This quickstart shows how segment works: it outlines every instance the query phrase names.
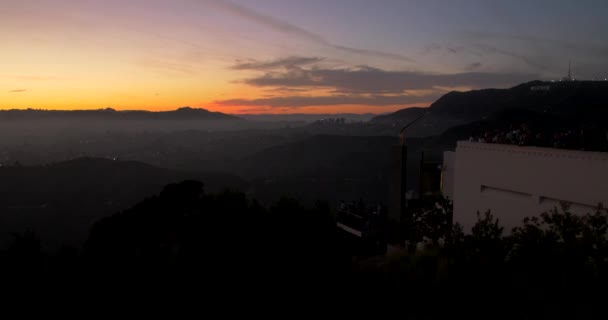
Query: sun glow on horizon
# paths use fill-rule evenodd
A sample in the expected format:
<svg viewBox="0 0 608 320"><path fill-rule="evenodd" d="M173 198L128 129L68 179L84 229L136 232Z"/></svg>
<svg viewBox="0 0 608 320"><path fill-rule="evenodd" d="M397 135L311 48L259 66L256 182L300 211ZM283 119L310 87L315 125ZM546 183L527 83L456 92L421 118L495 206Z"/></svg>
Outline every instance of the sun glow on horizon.
<svg viewBox="0 0 608 320"><path fill-rule="evenodd" d="M536 35L513 34L512 26L499 19L484 19L495 15L495 7L481 2L473 7L457 6L448 14L421 0L412 11L412 4L397 1L381 6L371 2L355 6L317 0L306 1L198 0L141 0L123 1L42 0L38 1L12 1L4 5L0 28L0 109L62 109L172 110L187 106L228 113L381 113L414 106L426 107L449 90L466 90L491 87L507 87L535 79L549 79L563 76L562 56L577 57L577 75L604 79L608 65L599 45L606 32L588 33L580 30L608 30L608 25L598 9L580 15L580 22L567 27L558 22L545 29L532 28L533 9L523 12L522 30L538 30ZM545 12L548 24L564 13L585 7L572 4L555 7L558 12Z"/></svg>

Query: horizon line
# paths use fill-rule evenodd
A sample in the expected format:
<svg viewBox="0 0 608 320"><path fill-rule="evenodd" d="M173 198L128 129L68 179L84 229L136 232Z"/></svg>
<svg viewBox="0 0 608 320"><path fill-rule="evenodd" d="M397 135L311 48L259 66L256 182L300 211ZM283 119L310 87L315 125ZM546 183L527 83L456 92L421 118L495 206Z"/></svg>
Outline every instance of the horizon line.
<svg viewBox="0 0 608 320"><path fill-rule="evenodd" d="M154 113L173 112L186 109L187 110L203 110L212 113L219 113L229 115L274 115L278 116L287 115L346 115L380 115L388 113L386 112L360 112L362 113L354 112L314 112L310 113L302 112L280 112L272 113L274 112L242 113L233 113L217 111L213 111L206 108L185 106L183 107L179 107L172 109L155 110L147 109L116 109L111 107L103 108L79 109L57 109L35 108L31 107L23 108L0 108L0 112L17 111L31 111L54 112L98 112L102 111L115 112L143 112ZM426 108L430 106L411 106L413 107L404 106L398 110L413 108Z"/></svg>

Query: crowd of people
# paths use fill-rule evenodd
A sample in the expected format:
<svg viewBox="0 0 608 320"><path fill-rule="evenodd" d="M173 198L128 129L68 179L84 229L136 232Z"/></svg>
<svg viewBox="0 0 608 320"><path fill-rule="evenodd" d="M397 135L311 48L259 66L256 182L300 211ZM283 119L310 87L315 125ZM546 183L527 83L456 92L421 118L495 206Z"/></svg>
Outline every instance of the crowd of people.
<svg viewBox="0 0 608 320"><path fill-rule="evenodd" d="M505 129L500 129L486 130L481 133L470 135L469 142L505 144L524 146L533 146L578 150L601 151L608 151L608 132L603 130L581 128L577 129L545 130L533 130L525 123L518 126L510 125Z"/></svg>

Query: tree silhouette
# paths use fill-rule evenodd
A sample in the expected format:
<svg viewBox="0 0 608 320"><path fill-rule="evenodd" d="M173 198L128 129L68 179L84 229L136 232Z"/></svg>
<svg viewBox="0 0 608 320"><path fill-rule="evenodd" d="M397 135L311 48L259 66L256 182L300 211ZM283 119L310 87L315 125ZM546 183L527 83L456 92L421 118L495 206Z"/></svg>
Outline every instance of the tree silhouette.
<svg viewBox="0 0 608 320"><path fill-rule="evenodd" d="M33 263L40 259L41 253L41 241L34 231L30 230L23 233L11 233L13 240L8 249L8 254L16 260L20 261L24 261L28 263Z"/></svg>
<svg viewBox="0 0 608 320"><path fill-rule="evenodd" d="M451 235L453 210L453 205L451 201L442 196L426 200L421 207L414 211L413 215L411 232L412 236L412 241L416 243L422 242L426 239L430 239L432 247L438 247L441 239L448 243Z"/></svg>
<svg viewBox="0 0 608 320"><path fill-rule="evenodd" d="M353 251L338 231L327 202L319 201L308 207L296 199L285 197L267 208L239 191L229 190L212 194L204 192L203 184L193 180L166 186L160 194L145 199L131 208L96 222L82 251L66 247L53 256L42 254L40 239L32 233L15 234L11 247L0 255L0 266L14 267L4 274L8 284L30 288L39 286L72 288L78 292L107 290L113 294L151 293L163 298L192 299L212 304L220 300L234 309L251 310L244 307L248 303L259 308L285 306L292 311L330 306L355 314L365 311L377 316L392 311L405 318L433 318L465 314L472 318L557 317L576 311L572 317L587 317L585 312L601 309L608 278L608 212L600 205L594 213L575 215L566 204L538 216L526 218L510 235L505 235L499 220L489 212L477 213L477 221L467 235L459 223L451 224L451 203L445 199L430 200L416 216L419 236L432 240L434 245L426 250L412 253L405 250L353 262ZM437 246L441 239L446 240L446 246ZM417 308L402 308L410 304Z"/></svg>

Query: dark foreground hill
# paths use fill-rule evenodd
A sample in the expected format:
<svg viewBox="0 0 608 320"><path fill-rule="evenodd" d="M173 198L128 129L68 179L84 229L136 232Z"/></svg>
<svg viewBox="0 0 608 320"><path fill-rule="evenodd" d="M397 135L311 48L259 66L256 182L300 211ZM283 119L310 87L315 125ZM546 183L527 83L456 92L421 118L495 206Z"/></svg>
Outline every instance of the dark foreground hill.
<svg viewBox="0 0 608 320"><path fill-rule="evenodd" d="M376 319L577 319L595 319L603 310L608 274L608 215L603 209L581 216L570 213L566 208L527 219L508 236L498 220L488 212L480 216L471 233L464 234L458 224L449 229L448 218L452 213L451 205L442 198L429 201L412 226L418 241L428 236L435 239L416 252L397 248L386 254L370 257L364 253L362 240L338 229L327 203L318 202L313 206L304 206L294 199L284 198L270 206L261 206L258 201L238 192L205 193L199 181L185 181L169 185L133 206L95 223L82 251L65 249L55 254L40 253L38 239L30 235L20 237L6 250L0 250L0 278L5 292L19 301L48 301L101 304L106 308L130 306L141 312L163 310L206 316L214 314L248 316L255 314L283 317L293 314L330 315L339 314L341 318L358 318L363 315Z"/></svg>
<svg viewBox="0 0 608 320"><path fill-rule="evenodd" d="M372 122L399 125L406 124L428 111L429 113L420 124L410 130L410 135L434 135L439 134L451 127L485 119L497 112L506 110L517 109L561 117L569 117L570 121L589 122L597 122L608 117L608 81L589 81L551 82L533 81L507 89L486 89L463 92L450 92L439 99L428 108L412 108L400 110L392 114L375 117Z"/></svg>
<svg viewBox="0 0 608 320"><path fill-rule="evenodd" d="M184 172L164 169L137 162L126 162L95 158L84 158L42 166L8 166L0 167L0 247L10 240L9 232L20 233L27 230L34 231L52 248L64 243L78 246L84 239L92 222L129 207L146 196L152 194L167 184L187 179L197 179L205 182L205 189L218 191L226 187L245 189L245 182L236 176L219 173L202 173Z"/></svg>

